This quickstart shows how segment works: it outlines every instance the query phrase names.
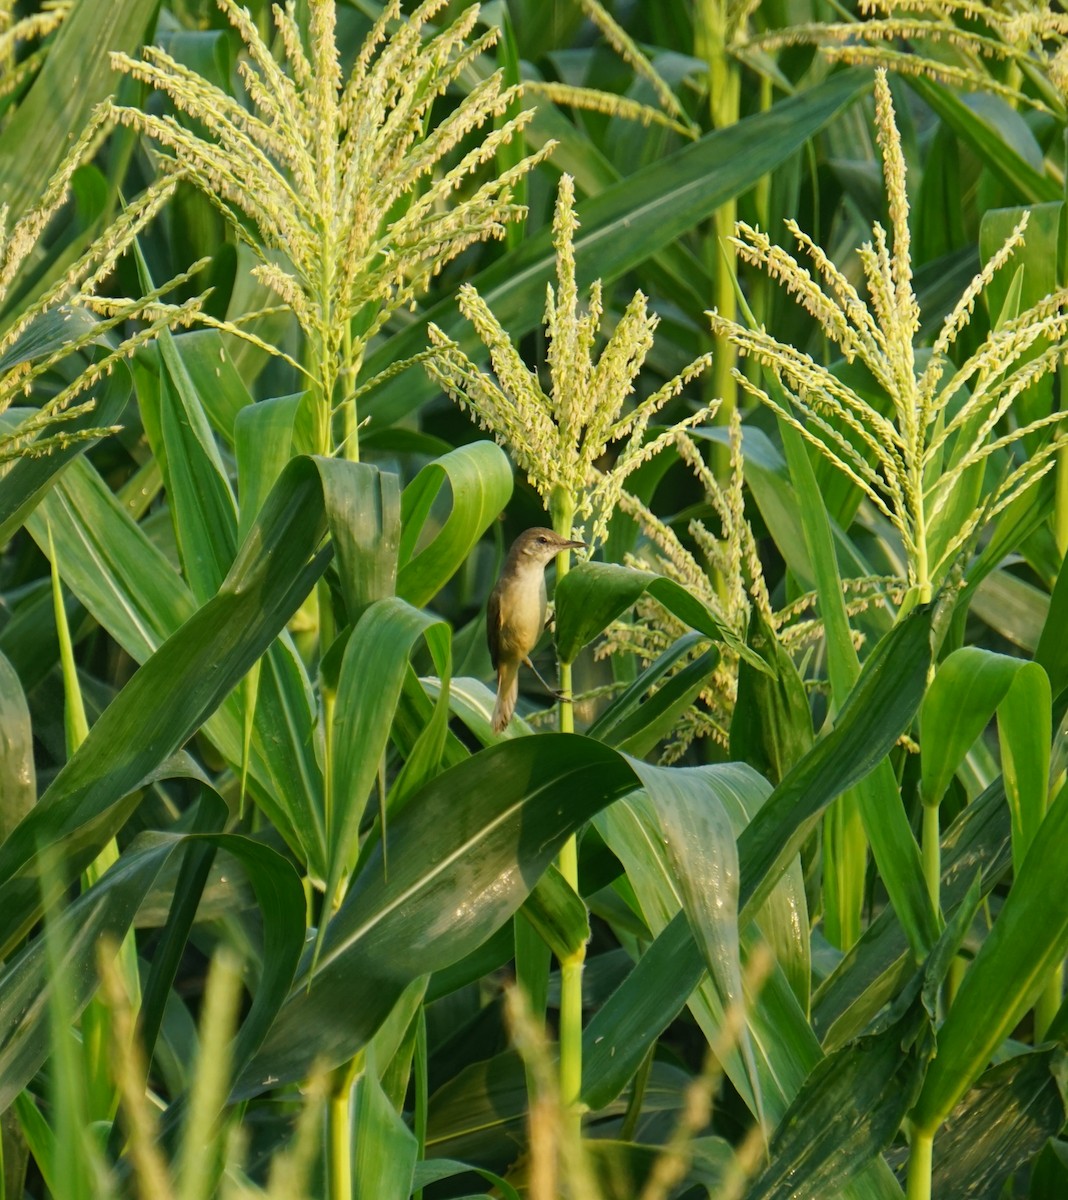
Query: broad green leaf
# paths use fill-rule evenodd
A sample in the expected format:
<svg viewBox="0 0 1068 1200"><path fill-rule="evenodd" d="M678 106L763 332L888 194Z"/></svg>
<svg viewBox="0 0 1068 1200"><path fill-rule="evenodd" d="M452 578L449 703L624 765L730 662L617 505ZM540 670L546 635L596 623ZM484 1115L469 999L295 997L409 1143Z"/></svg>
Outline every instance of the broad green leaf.
<svg viewBox="0 0 1068 1200"><path fill-rule="evenodd" d="M610 282L650 257L707 218L726 201L745 192L814 135L870 85L867 71L838 73L820 85L720 131L715 131L629 176L578 206L579 229L574 240L580 289L597 277ZM542 318L546 283L554 276L554 253L548 229L526 240L518 251L506 255L471 281L510 334L517 337L531 331ZM365 375L370 379L392 364L425 350L427 324L433 320L470 355L478 355L480 343L459 315L451 296L439 302L367 357ZM363 408L376 424L393 424L435 393L435 387L423 373L408 371L376 388Z"/></svg>
<svg viewBox="0 0 1068 1200"><path fill-rule="evenodd" d="M177 880L160 940L154 952L140 1007L139 1022L146 1061L151 1062L162 1023L169 993L174 981L215 857L216 845L208 838L198 838L190 842L183 852ZM193 830L197 834L222 832L228 815L227 807L206 789L201 794L194 820Z"/></svg>
<svg viewBox="0 0 1068 1200"><path fill-rule="evenodd" d="M730 728L730 754L733 759L746 762L774 783L778 783L811 747L813 742L812 719L804 684L793 662L764 616L754 607L750 623L749 644L769 665L771 673L757 672L745 660L739 664L736 702Z"/></svg>
<svg viewBox="0 0 1068 1200"><path fill-rule="evenodd" d="M397 574L397 554L400 535L401 500L397 476L369 464L330 460L323 467L331 487L331 533L335 544L337 569L349 622L355 623L370 604L394 595Z"/></svg>
<svg viewBox="0 0 1068 1200"><path fill-rule="evenodd" d="M601 713L587 731L588 735L635 757L647 756L658 743L674 731L679 716L693 704L721 659L716 647L709 648L673 674L668 674L676 664L693 654L695 648L706 641L701 635L692 633L683 636L654 662Z"/></svg>
<svg viewBox="0 0 1068 1200"><path fill-rule="evenodd" d="M87 739L54 780L35 808L0 847L0 894L20 893L24 902L5 905L4 944L33 920L34 860L41 839L68 852L67 869L78 870L121 826L137 802L135 789L204 722L282 629L326 564L330 551L318 549L326 526L324 488L315 460L300 459L288 467L250 533L219 593L185 622L136 673L94 725Z"/></svg>
<svg viewBox="0 0 1068 1200"><path fill-rule="evenodd" d="M888 762L877 762L854 794L879 873L916 956L922 957L937 937L937 923L923 876L919 850L904 812L894 774ZM821 616L824 622L833 700L840 709L852 695L860 668L846 612L829 521L816 481L809 455L799 433L781 419L778 425L802 517L803 532L816 580ZM838 864L839 873L847 878L846 890L853 898L864 895L866 868L865 861ZM913 697L913 713L922 698L922 684L919 693ZM904 731L913 714L909 713L899 732ZM891 690L892 701L901 698ZM778 386L768 375L769 386ZM931 647L927 647L929 665Z"/></svg>
<svg viewBox="0 0 1068 1200"><path fill-rule="evenodd" d="M98 323L91 313L79 308L61 306L50 309L36 317L14 342L0 356L0 371L7 372L20 365L42 359L68 346L73 339L82 337L92 332Z"/></svg>
<svg viewBox="0 0 1068 1200"><path fill-rule="evenodd" d="M236 424L239 414L254 402L247 383L241 375L229 350L233 343L228 343L219 331L212 329L199 329L175 335L174 342L183 363L212 426L228 445L236 445Z"/></svg>
<svg viewBox="0 0 1068 1200"><path fill-rule="evenodd" d="M816 993L813 1009L813 1023L825 1047L832 1050L864 1030L882 1007L895 995L914 969L914 960L905 934L891 909L882 910ZM968 886L976 871L981 872L981 892L985 897L1004 877L1011 864L1011 842L1010 819L1000 779L965 808L942 837L942 876L940 894L943 911L951 918L963 900Z"/></svg>
<svg viewBox="0 0 1068 1200"><path fill-rule="evenodd" d="M1068 1188L1068 1143L1057 1137L1048 1141L1045 1147L1034 1161L1031 1173L1031 1187L1028 1200L1059 1200Z"/></svg>
<svg viewBox="0 0 1068 1200"><path fill-rule="evenodd" d="M653 829L659 824L670 867L677 882L679 896L724 1013L744 1007L738 913L739 879L738 855L730 809L738 791L763 791L764 781L739 765L668 770L636 763L635 768L644 785L645 797L632 797L627 803ZM760 1084L748 1031L743 1027L738 1037L738 1047L752 1095L752 1108L759 1120L763 1116Z"/></svg>
<svg viewBox="0 0 1068 1200"><path fill-rule="evenodd" d="M745 1193L746 1200L818 1200L840 1194L847 1184L855 1181L861 1169L889 1146L919 1088L929 1052L923 1038L927 1016L918 1003L890 1026L820 1060L776 1129L769 1152L770 1163Z"/></svg>
<svg viewBox="0 0 1068 1200"><path fill-rule="evenodd" d="M935 1141L931 1194L945 1200L999 1200L1009 1176L1026 1168L1049 1139L1062 1130L1067 1114L1061 1088L1065 1073L1064 1050L1054 1045L1015 1056L985 1071L955 1110L947 1127Z"/></svg>
<svg viewBox="0 0 1068 1200"><path fill-rule="evenodd" d="M1037 997L1055 965L1068 954L1068 897L1063 886L1063 840L1068 834L1068 788L1063 788L1047 813L993 925L965 975L938 1037L938 1053L931 1065L912 1118L919 1130L932 1135L989 1063L994 1053Z"/></svg>
<svg viewBox="0 0 1068 1200"><path fill-rule="evenodd" d="M842 788L850 786L879 760L911 718L923 687L930 653L926 617L918 611L896 628L872 654L856 689L830 735L817 744L763 804L766 786L744 792L752 805L749 825L741 834L738 841L741 873L742 926L754 917L775 883L771 870L772 861L785 865L803 840L802 825L811 825ZM648 1047L688 999L699 976L700 955L674 909L650 885L642 904L647 919L654 919L654 932L666 940L656 951L673 964L671 976L656 974L657 989L648 986L649 971L635 969L606 1007L608 1014L590 1023L615 1053L607 1063L595 1044L586 1043L597 1060L603 1083L586 1082L593 1099L601 1100L627 1081ZM651 867L650 851L656 840L646 838L645 848L636 843L628 874L632 881ZM602 827L613 823L617 830L610 842L618 855L622 852L624 830L619 823L628 806L619 805L599 820ZM811 1065L814 1040L809 1032L808 1039L796 1047L797 1063L803 1071ZM780 1090L787 1069L781 1064L768 1075L779 1082L779 1098L788 1103L793 1093ZM886 685L902 707L871 700ZM656 878L673 893L676 884L664 870ZM735 1086L741 1088L745 1080L732 1076ZM627 1032L616 1038L615 1025ZM806 818L809 803L815 806Z"/></svg>
<svg viewBox="0 0 1068 1200"><path fill-rule="evenodd" d="M650 595L691 628L714 640L726 643L741 657L761 671L768 670L764 662L747 647L700 600L674 580L654 573L615 564L585 562L577 565L558 583L556 591L556 641L561 660L565 663L573 662L580 650L602 632L611 621L628 609L645 594Z"/></svg>
<svg viewBox="0 0 1068 1200"><path fill-rule="evenodd" d="M512 493L512 467L506 455L496 443L483 441L462 446L426 465L405 489L402 498L403 531L400 548L400 569L397 580L397 593L418 607L429 603L467 558L475 544L508 503ZM447 483L452 498L449 513L429 540L425 536L436 499Z"/></svg>
<svg viewBox="0 0 1068 1200"><path fill-rule="evenodd" d="M651 1045L682 1010L706 970L684 912L680 911L657 935L626 978L592 1017L583 1031L583 1087L581 1099L592 1110L599 1111L620 1095L639 1067Z"/></svg>
<svg viewBox="0 0 1068 1200"><path fill-rule="evenodd" d="M596 819L598 826L625 867L654 933L660 931L664 942L654 941L661 971L642 973L640 963L604 1007L611 1010L612 1025L595 1015L583 1041L591 1056L584 1093L599 1100L610 1098L609 1085L623 1087L629 1077L615 1063L620 1056L634 1070L648 1048L686 1001L710 1044L715 1044L724 1070L745 1100L748 1085L736 1047L720 1050L725 1015L707 985L699 983L700 956L682 912L668 919L678 902L675 882L664 855L650 853L657 841L635 822L622 823L632 809L631 800L617 804ZM747 995L747 1016L766 1114L777 1123L821 1057L818 1043L783 973L775 967L756 996ZM867 1199L901 1195L884 1162L877 1158L863 1170L861 1178L842 1194ZM751 789L733 788L733 804L748 803L755 812L762 797ZM743 960L763 938L753 927L742 938ZM735 764L738 779L759 777ZM692 990L696 972L699 986Z"/></svg>
<svg viewBox="0 0 1068 1200"><path fill-rule="evenodd" d="M143 662L194 613L195 603L180 577L132 519L84 458L73 465L28 524L32 535L48 552L44 517L52 527L66 583L93 615L136 661ZM305 670L288 637L282 635L262 660L249 767L249 790L291 846L308 863L315 877L324 878L326 872L321 773L314 754L314 705ZM358 536L375 529L365 509L362 523L354 520L362 497L390 484L373 466L316 459L327 523L345 557L338 564L358 562ZM244 761L244 706L235 694L207 722L206 731L228 761L236 766ZM357 597L361 586L357 565L345 569L346 588ZM368 587L381 581L376 578L362 582ZM376 543L369 552L381 554Z"/></svg>
<svg viewBox="0 0 1068 1200"><path fill-rule="evenodd" d="M408 657L424 638L444 684L436 705L442 734L448 710L448 680L451 673L451 637L447 624L394 597L377 601L364 611L347 641L339 672L332 728L330 799L326 814L329 860L324 906L325 918L316 945L320 946L343 880L352 872L359 853L359 826L386 747L408 666ZM390 830L384 828L385 853L389 853Z"/></svg>
<svg viewBox="0 0 1068 1200"><path fill-rule="evenodd" d="M572 956L585 946L590 937L589 917L584 903L555 865L540 878L519 910L523 916L534 928L560 962Z"/></svg>
<svg viewBox="0 0 1068 1200"><path fill-rule="evenodd" d="M470 953L513 914L569 836L598 810L635 787L637 780L629 764L612 750L575 735L546 735L500 743L440 774L416 794L390 824L388 874L379 842L357 875L329 925L316 966L302 971L267 1043L238 1084L238 1095L250 1095L277 1081L302 1077L314 1061L337 1063L348 1060L370 1038L410 979L445 966Z"/></svg>
<svg viewBox="0 0 1068 1200"><path fill-rule="evenodd" d="M952 652L939 667L921 708L921 785L924 804L938 805L965 755L997 712L1006 794L1012 815L1014 867L1018 870L1046 811L1052 725L1049 679L1041 666L971 646Z"/></svg>
<svg viewBox="0 0 1068 1200"><path fill-rule="evenodd" d="M353 1105L355 1153L353 1165L354 1175L352 1193L354 1200L408 1200L412 1190L414 1169L418 1155L416 1138L384 1093L376 1071L369 1064L355 1085Z"/></svg>
<svg viewBox="0 0 1068 1200"><path fill-rule="evenodd" d="M92 997L96 987L95 965L100 939L107 936L118 943L131 925L146 893L170 856L189 841L185 836L170 834L141 834L100 881L49 922L64 949L65 979L74 1016ZM234 1055L238 1064L256 1049L292 978L303 942L302 889L293 868L271 849L234 835L215 835L210 839L246 863L250 880L264 911L264 967L253 1003L235 1040ZM24 947L0 972L0 1011L7 1032L0 1046L0 1111L7 1108L44 1062L50 1050L46 1000L57 985L43 934Z"/></svg>
<svg viewBox="0 0 1068 1200"><path fill-rule="evenodd" d="M1052 732L1052 718L1049 680L1043 668L1035 663L1028 663L1018 671L998 711L998 724L1005 788L1012 816L1014 870L1018 872L1041 826L1047 808Z"/></svg>
<svg viewBox="0 0 1068 1200"><path fill-rule="evenodd" d="M293 428L301 396L295 395L267 400L246 406L239 410L234 421L234 443L237 468L239 506L239 538L243 538L285 465L292 456Z"/></svg>
<svg viewBox="0 0 1068 1200"><path fill-rule="evenodd" d="M939 666L922 704L920 715L920 729L923 749L921 783L923 801L929 805L939 805L964 756L988 724L1008 691L1017 672L1025 665L1022 660L990 652L978 647L964 647L949 655Z"/></svg>
<svg viewBox="0 0 1068 1200"><path fill-rule="evenodd" d="M662 1015L649 1007L648 996L635 995L634 978L642 975L636 968L608 1003L622 1015L624 992L628 991L633 1010L624 1018L634 1039L623 1048L614 1029L602 1024L597 1034L635 1065L686 1000L710 1043L719 1044L727 1015L722 991L731 971L729 957L715 960L720 979L715 986L706 978L694 992L691 972L709 960L694 934L702 915L685 901L657 816L648 802L628 799L597 818L596 828L622 864L639 903L641 913L655 936L671 928L683 907L690 939L685 950L670 938L665 953L676 962L672 980L680 989L675 997L665 998L666 979L652 989L663 1003ZM796 1047L789 1036L770 1040L762 1035L768 1003L774 989L766 985L757 999L749 995L748 1017L758 1082L754 1081L744 1045L734 1039L718 1052L725 1071L752 1112L762 1105L773 1120L781 1113L811 1064L808 1055L816 1045L803 1019L805 1044ZM759 808L769 786L749 769L737 764L690 769L698 782L703 774L732 817L737 808L744 815ZM676 790L675 770L661 770L658 808L671 804ZM740 954L736 948L735 959L745 956L760 935L745 929ZM613 1082L626 1082L614 1062L606 1072ZM638 1043L637 1030L651 1041ZM785 1029L790 1017L778 1023Z"/></svg>
<svg viewBox="0 0 1068 1200"><path fill-rule="evenodd" d="M929 608L915 609L882 639L867 658L858 679L837 716L833 728L786 776L741 835L738 846L742 871L741 900L743 913L751 915L773 886L782 868L796 853L827 805L839 794L860 782L882 762L902 732L908 727L922 699L931 657Z"/></svg>
<svg viewBox="0 0 1068 1200"><path fill-rule="evenodd" d="M907 83L959 137L969 144L985 165L1010 191L1018 194L1028 204L1062 199L1057 183L1042 174L1007 142L1002 133L952 89L922 76L908 76Z"/></svg>
<svg viewBox="0 0 1068 1200"><path fill-rule="evenodd" d="M7 835L32 808L37 799L32 729L28 707L19 678L6 657L0 654L0 840Z"/></svg>
<svg viewBox="0 0 1068 1200"><path fill-rule="evenodd" d="M183 573L198 604L203 604L217 591L232 563L237 547L237 511L229 480L196 392L168 331L160 335L161 372L159 377L161 428L164 447L164 477Z"/></svg>
<svg viewBox="0 0 1068 1200"><path fill-rule="evenodd" d="M816 1065L779 1124L772 1141L768 1164L746 1194L746 1200L814 1200L839 1193L848 1182L859 1183L859 1175L890 1145L922 1084L925 1068L934 1051L933 1020L940 989L976 913L980 897L978 882L974 880L966 899L922 967L872 1031L849 1046L831 1053Z"/></svg>
<svg viewBox="0 0 1068 1200"><path fill-rule="evenodd" d="M20 216L44 194L48 181L66 153L71 137L78 135L87 124L95 106L111 94L119 78L111 69L109 54L114 51L134 52L148 31L157 8L157 0L119 0L104 7L81 0L64 21L27 96L22 100L0 140L0 201L9 207L9 222Z"/></svg>

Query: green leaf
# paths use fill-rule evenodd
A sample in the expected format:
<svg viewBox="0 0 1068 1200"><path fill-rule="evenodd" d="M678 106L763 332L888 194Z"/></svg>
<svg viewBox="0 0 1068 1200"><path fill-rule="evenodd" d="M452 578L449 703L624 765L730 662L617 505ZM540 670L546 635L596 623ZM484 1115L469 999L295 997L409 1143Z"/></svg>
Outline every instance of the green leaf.
<svg viewBox="0 0 1068 1200"><path fill-rule="evenodd" d="M232 564L237 547L237 509L227 475L199 399L168 331L162 331L159 342L162 369L159 377L161 428L165 453L162 460L171 516L184 575L197 602L203 605L218 589Z"/></svg>
<svg viewBox="0 0 1068 1200"><path fill-rule="evenodd" d="M240 508L239 515L239 536L242 540L292 454L293 430L301 395L293 395L250 404L238 410L234 423L234 440Z"/></svg>
<svg viewBox="0 0 1068 1200"><path fill-rule="evenodd" d="M907 82L948 126L971 147L982 161L1010 192L1018 195L1028 204L1062 199L1057 183L1042 174L1010 145L1003 133L977 112L954 90L922 76L908 76Z"/></svg>
<svg viewBox="0 0 1068 1200"><path fill-rule="evenodd" d="M538 881L519 910L522 915L534 928L559 961L572 957L587 944L590 937L589 917L585 904L555 865L551 865Z"/></svg>
<svg viewBox="0 0 1068 1200"><path fill-rule="evenodd" d="M680 715L692 705L720 661L719 651L713 646L673 674L669 674L672 668L706 640L702 635L690 633L679 639L653 663L601 713L587 731L587 735L638 758L650 753L658 743L674 731Z"/></svg>
<svg viewBox="0 0 1068 1200"><path fill-rule="evenodd" d="M234 339L227 339L216 329L198 329L174 335L174 343L212 427L231 447L236 444L236 422L241 412L254 403L249 387L239 372L230 351L235 349ZM249 343L239 342L237 347L247 347Z"/></svg>
<svg viewBox="0 0 1068 1200"><path fill-rule="evenodd" d="M825 1048L833 1049L863 1030L912 973L915 961L903 930L891 909L883 909L818 990L813 1008L813 1023ZM942 835L942 874L940 894L943 911L950 917L964 900L968 884L977 870L981 872L981 894L986 895L1000 882L1011 865L1011 839L1010 822L1001 778L969 804Z"/></svg>
<svg viewBox="0 0 1068 1200"><path fill-rule="evenodd" d="M580 289L598 277L610 283L701 223L729 199L742 194L818 132L870 85L870 73L845 71L763 112L711 133L635 173L578 206L579 229L574 240ZM534 329L542 317L546 284L554 277L555 259L550 230L543 230L481 273L471 282L507 330L516 338ZM425 349L427 323L434 322L470 356L478 356L482 344L459 315L451 296L439 302L367 357L366 378ZM364 410L376 425L395 423L436 392L425 373L408 371L372 391Z"/></svg>
<svg viewBox="0 0 1068 1200"><path fill-rule="evenodd" d="M923 702L921 713L921 794L925 804L938 806L961 762L996 711L997 715L1006 793L1012 815L1014 867L1018 870L1044 816L1046 807L1052 733L1051 697L1048 677L1041 666L974 647L964 647L950 654L941 664Z"/></svg>
<svg viewBox="0 0 1068 1200"><path fill-rule="evenodd" d="M762 902L785 865L798 850L828 804L839 794L857 784L881 763L902 732L907 729L923 697L931 654L930 636L931 608L915 609L886 635L871 652L833 727L781 782L739 838L739 854L742 872L741 899L743 913L752 915L754 907Z"/></svg>
<svg viewBox="0 0 1068 1200"><path fill-rule="evenodd" d="M1063 840L1068 834L1068 788L1063 788L1046 815L994 923L967 972L938 1035L938 1052L930 1067L912 1118L918 1129L932 1135L984 1069L995 1052L1039 994L1050 973L1068 952L1068 897L1063 886Z"/></svg>
<svg viewBox="0 0 1068 1200"><path fill-rule="evenodd" d="M585 562L577 565L558 583L556 591L556 641L561 660L565 663L573 662L580 650L606 628L611 621L631 607L644 594L650 595L687 625L714 640L726 643L741 657L761 671L768 671L764 662L747 647L696 597L675 581L655 573L614 564Z"/></svg>
<svg viewBox="0 0 1068 1200"><path fill-rule="evenodd" d="M596 1112L619 1096L637 1070L651 1045L683 1009L706 970L685 913L680 910L653 940L626 978L592 1017L583 1031L583 1079L582 1102Z"/></svg>
<svg viewBox="0 0 1068 1200"><path fill-rule="evenodd" d="M768 673L756 671L745 660L739 664L736 702L730 728L730 754L733 759L746 762L773 782L779 782L812 746L813 736L811 712L804 684L791 657L782 646L775 631L755 605L750 620L749 643L754 652L760 655L771 669Z"/></svg>
<svg viewBox="0 0 1068 1200"><path fill-rule="evenodd" d="M988 724L1009 689L1018 670L1025 665L1021 660L994 653L978 647L964 647L951 654L941 663L924 698L920 715L921 744L923 749L921 764L921 794L925 804L938 806L967 752Z"/></svg>
<svg viewBox="0 0 1068 1200"><path fill-rule="evenodd" d="M500 743L440 774L411 798L390 826L388 875L379 842L363 865L329 925L315 969L303 968L265 1046L239 1082L237 1095L248 1096L275 1082L302 1077L315 1060L336 1064L350 1059L374 1032L410 980L459 960L488 938L517 909L567 838L598 810L637 785L628 762L608 748L575 735L546 735Z"/></svg>
<svg viewBox="0 0 1068 1200"><path fill-rule="evenodd" d="M403 533L400 546L400 569L397 581L397 593L418 607L428 604L466 560L481 536L507 505L513 491L512 467L505 452L495 443L483 441L461 446L426 465L404 490L402 504ZM451 496L451 509L430 540L426 538L428 519L439 493L447 483Z"/></svg>
<svg viewBox="0 0 1068 1200"><path fill-rule="evenodd" d="M132 924L142 900L172 854L189 842L186 836L170 834L142 834L97 884L77 898L60 916L50 918L50 927L64 951L64 980L74 1017L88 1002L97 987L95 965L100 939L107 936L118 943ZM239 1064L255 1050L289 986L304 941L302 888L294 870L275 851L244 838L231 835L213 835L209 840L242 860L264 912L264 967L253 1003L234 1043L235 1062ZM47 998L60 983L56 980L44 934L34 939L7 964L0 975L0 1008L6 1033L0 1046L0 1110L7 1109L48 1057L51 1048Z"/></svg>
<svg viewBox="0 0 1068 1200"><path fill-rule="evenodd" d="M384 1093L376 1071L369 1065L357 1082L353 1099L355 1154L352 1195L355 1200L408 1200L412 1190L414 1169L418 1155L416 1138Z"/></svg>
<svg viewBox="0 0 1068 1200"><path fill-rule="evenodd" d="M857 789L855 798L879 873L916 956L922 957L937 938L938 925L924 880L919 850L900 800L898 786L889 762L877 762ZM808 452L798 431L780 419L778 423L802 520L803 533L815 575L821 616L825 625L829 672L835 706L841 708L854 688L860 668L845 607L831 527ZM850 922L860 916L855 905L863 900L867 862L859 855L835 864L836 876L845 879L844 891L851 907L840 915ZM765 376L769 387L780 387L770 375ZM851 814L847 811L839 813L843 825Z"/></svg>
<svg viewBox="0 0 1068 1200"><path fill-rule="evenodd" d="M935 1141L931 1194L942 1200L999 1200L1009 1176L1025 1169L1049 1139L1063 1128L1067 1113L1061 1088L1065 1077L1065 1056L1062 1047L1050 1046L1015 1056L985 1072L954 1111L945 1131Z"/></svg>
<svg viewBox="0 0 1068 1200"><path fill-rule="evenodd" d="M447 624L394 597L376 601L363 613L348 639L341 662L331 734L333 744L330 798L326 816L329 857L323 913L331 914L343 879L354 869L359 851L359 827L371 789L378 775L408 667L408 658L422 638L426 641L444 684L435 706L439 713L438 726L443 736L448 710L448 680L451 673L451 635ZM322 924L316 946L321 946L329 917ZM388 830L380 831L388 853Z"/></svg>
<svg viewBox="0 0 1068 1200"><path fill-rule="evenodd" d="M47 553L46 519L51 526L66 583L96 619L136 661L145 662L195 611L194 601L180 576L132 519L91 466L83 459L76 461L29 522L30 532ZM249 768L249 790L288 842L319 879L326 873L321 772L315 758L313 699L304 666L285 633L262 659ZM376 467L321 459L313 460L322 487L318 505L351 565L359 551L358 538L375 527L366 508L362 522L353 520L363 497L376 495L381 481ZM228 698L204 728L226 759L236 766L244 761L244 708L239 695ZM358 564L342 573L353 596L360 595ZM298 502L304 495L299 489L291 493Z"/></svg>
<svg viewBox="0 0 1068 1200"><path fill-rule="evenodd" d="M650 811L644 815L649 826L659 825L682 904L724 1013L744 1008L738 914L739 879L738 852L729 808L737 792L745 790L763 791L764 781L740 765L730 764L718 767L664 769L635 763L635 769L642 781ZM761 1089L748 1031L743 1027L737 1040L753 1099L753 1112L762 1119ZM636 796L626 803L639 812L644 801Z"/></svg>
<svg viewBox="0 0 1068 1200"><path fill-rule="evenodd" d="M926 1028L926 1015L918 1003L888 1027L822 1059L813 1070L777 1128L769 1151L770 1163L745 1193L746 1200L817 1200L836 1195L891 1143L922 1081L929 1049L922 1035Z"/></svg>
<svg viewBox="0 0 1068 1200"><path fill-rule="evenodd" d="M86 126L95 106L113 92L119 77L111 69L109 54L114 51L134 52L146 34L157 8L157 0L117 0L103 8L84 1L75 5L58 32L32 88L19 105L0 139L0 201L9 207L9 222L18 218L44 194L48 182L67 151L70 139Z"/></svg>
<svg viewBox="0 0 1068 1200"><path fill-rule="evenodd" d="M135 789L209 717L285 625L327 563L329 551L318 549L326 526L323 483L315 460L297 459L286 470L249 535L219 593L196 613L147 660L95 723L85 742L59 773L34 809L0 847L0 895L20 894L25 902L5 905L1 940L8 945L34 918L35 904L26 900L34 892L34 861L41 839L68 852L67 868L75 872L119 829L137 802Z"/></svg>
<svg viewBox="0 0 1068 1200"><path fill-rule="evenodd" d="M400 533L401 498L397 476L366 463L353 463L340 460L323 460L322 469L330 491L330 529L336 552L337 567L349 622L355 623L369 605L394 594L397 575L397 556Z"/></svg>
<svg viewBox="0 0 1068 1200"><path fill-rule="evenodd" d="M29 710L18 676L6 657L0 654L0 842L32 808L37 799L32 729Z"/></svg>

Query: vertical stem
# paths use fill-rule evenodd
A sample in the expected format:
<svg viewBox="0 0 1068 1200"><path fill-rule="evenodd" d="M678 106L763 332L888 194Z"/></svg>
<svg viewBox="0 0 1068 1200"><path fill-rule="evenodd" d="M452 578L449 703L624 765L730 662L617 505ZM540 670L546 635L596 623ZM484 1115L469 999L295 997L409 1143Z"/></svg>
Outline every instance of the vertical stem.
<svg viewBox="0 0 1068 1200"><path fill-rule="evenodd" d="M584 946L561 962L561 989L559 1039L560 1098L573 1136L579 1138L581 1131L581 1114L578 1103L581 1092L582 1068L582 977L586 950ZM574 733L571 665L560 662L559 667L559 683L562 696L559 707L559 730L565 733ZM553 530L562 538L571 539L574 514L574 502L570 497L556 496L552 505ZM558 860L558 867L567 882L579 893L577 838L573 834L562 848ZM570 566L570 550L564 550L556 557L557 583L568 573Z"/></svg>
<svg viewBox="0 0 1068 1200"><path fill-rule="evenodd" d="M329 1200L351 1200L352 1190L351 1113L349 1094L334 1092L329 1096L327 1113L328 1145Z"/></svg>
<svg viewBox="0 0 1068 1200"><path fill-rule="evenodd" d="M922 841L921 850L924 877L934 912L938 914L940 910L940 881L941 877L940 856L940 834L939 809L937 805L923 804Z"/></svg>
<svg viewBox="0 0 1068 1200"><path fill-rule="evenodd" d="M913 1129L910 1146L907 1181L907 1200L931 1200L931 1189L933 1158L933 1133L924 1133Z"/></svg>
<svg viewBox="0 0 1068 1200"><path fill-rule="evenodd" d="M362 1052L333 1072L327 1103L327 1166L328 1185L327 1194L329 1200L353 1200L352 1118L352 1095L354 1082L364 1063L364 1056Z"/></svg>
<svg viewBox="0 0 1068 1200"><path fill-rule="evenodd" d="M424 1161L426 1150L427 1116L428 1098L428 1050L425 1006L421 1006L418 1013L416 1027L416 1041L413 1071L414 1094L413 1129L417 1143L417 1161ZM414 1200L423 1200L423 1189L418 1189L414 1195Z"/></svg>
<svg viewBox="0 0 1068 1200"><path fill-rule="evenodd" d="M740 113L741 73L728 48L730 15L727 0L700 0L695 9L695 54L706 63L709 95L709 115L713 129L724 129L737 122ZM713 275L713 306L722 317L733 322L738 315L734 283L736 255L731 241L737 217L737 201L733 198L723 204L713 215L713 237L707 253L708 265ZM737 386L732 372L737 360L735 348L724 334L714 334L713 358L709 384L713 396L722 402L716 416L717 424L728 425L737 403ZM729 448L717 444L712 452L715 466L721 473L729 469Z"/></svg>
<svg viewBox="0 0 1068 1200"><path fill-rule="evenodd" d="M346 322L343 330L342 353L343 359L340 373L342 425L341 449L346 459L353 462L359 461L359 423L354 396L356 379L361 365L362 354L355 354L351 326L351 322Z"/></svg>

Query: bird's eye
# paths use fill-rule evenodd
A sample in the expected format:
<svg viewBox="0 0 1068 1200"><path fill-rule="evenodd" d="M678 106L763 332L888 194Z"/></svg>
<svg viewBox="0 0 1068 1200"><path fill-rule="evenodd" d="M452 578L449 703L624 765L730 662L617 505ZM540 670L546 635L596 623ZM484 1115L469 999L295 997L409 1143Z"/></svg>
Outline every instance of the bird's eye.
<svg viewBox="0 0 1068 1200"><path fill-rule="evenodd" d="M541 534L538 538L539 543L546 545L548 544L548 538L542 535Z"/></svg>

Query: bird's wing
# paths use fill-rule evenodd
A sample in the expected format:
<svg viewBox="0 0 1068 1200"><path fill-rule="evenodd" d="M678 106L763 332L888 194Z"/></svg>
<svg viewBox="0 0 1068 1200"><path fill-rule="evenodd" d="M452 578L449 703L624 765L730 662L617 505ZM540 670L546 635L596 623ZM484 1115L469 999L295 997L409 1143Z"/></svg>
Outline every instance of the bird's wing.
<svg viewBox="0 0 1068 1200"><path fill-rule="evenodd" d="M498 666L499 658L501 622L500 590L496 585L490 594L487 606L487 642L493 667L496 671Z"/></svg>

